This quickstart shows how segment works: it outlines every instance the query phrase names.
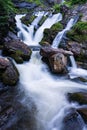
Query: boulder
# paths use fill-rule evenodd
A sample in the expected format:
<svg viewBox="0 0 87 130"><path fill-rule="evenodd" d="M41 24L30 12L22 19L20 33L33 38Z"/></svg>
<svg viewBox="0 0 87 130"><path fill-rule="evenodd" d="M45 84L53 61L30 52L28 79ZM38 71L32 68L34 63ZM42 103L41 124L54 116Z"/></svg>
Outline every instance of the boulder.
<svg viewBox="0 0 87 130"><path fill-rule="evenodd" d="M87 105L85 106L83 106L76 109L78 112L82 117L85 123L87 124Z"/></svg>
<svg viewBox="0 0 87 130"><path fill-rule="evenodd" d="M73 108L70 109L66 111L65 112L65 116L63 120L63 122L62 129L60 130L82 130L84 127L84 122L82 118L78 112Z"/></svg>
<svg viewBox="0 0 87 130"><path fill-rule="evenodd" d="M50 67L52 72L55 73L66 73L67 71L66 67L67 65L67 57L65 56L69 55L73 55L73 53L72 52L61 49L55 49L50 46L44 46L46 47L42 47L40 51L41 56L43 57L44 61L46 61L46 62Z"/></svg>
<svg viewBox="0 0 87 130"><path fill-rule="evenodd" d="M52 46L47 45L49 46L42 47L40 50L40 52L41 56L49 58L51 56L58 53L63 53L65 55L72 55L74 54L70 51L68 51L58 48L57 49L50 47Z"/></svg>
<svg viewBox="0 0 87 130"><path fill-rule="evenodd" d="M82 105L87 104L87 93L85 92L76 92L74 93L68 93L68 98L70 102L72 101L73 102L77 102Z"/></svg>
<svg viewBox="0 0 87 130"><path fill-rule="evenodd" d="M19 74L17 69L11 60L6 58L0 58L0 79L4 84L13 86L14 85L18 82L19 78Z"/></svg>
<svg viewBox="0 0 87 130"><path fill-rule="evenodd" d="M26 61L30 59L31 53L31 49L25 44L19 40L11 40L9 41L4 43L3 52L4 55L11 56L13 59L14 57L14 60L18 63L23 63L23 61Z"/></svg>
<svg viewBox="0 0 87 130"><path fill-rule="evenodd" d="M67 65L67 59L62 53L58 53L56 54L55 54L51 56L50 55L49 62L50 66L53 73L66 73L67 71L66 67Z"/></svg>

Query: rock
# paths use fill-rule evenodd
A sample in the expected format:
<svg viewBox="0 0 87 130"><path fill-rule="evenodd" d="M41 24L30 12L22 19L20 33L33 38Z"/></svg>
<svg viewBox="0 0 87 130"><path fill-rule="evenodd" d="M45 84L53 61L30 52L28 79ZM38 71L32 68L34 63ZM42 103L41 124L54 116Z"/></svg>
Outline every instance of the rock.
<svg viewBox="0 0 87 130"><path fill-rule="evenodd" d="M10 57L14 58L17 63L23 63L23 61L26 61L30 59L31 54L31 50L27 45L22 42L18 40L11 40L9 41L4 43L3 51L3 55L4 54L8 56L12 56Z"/></svg>
<svg viewBox="0 0 87 130"><path fill-rule="evenodd" d="M66 73L67 71L66 67L67 63L67 59L63 54L59 53L58 53L56 54L55 54L49 57L49 61L51 69L53 73Z"/></svg>
<svg viewBox="0 0 87 130"><path fill-rule="evenodd" d="M52 72L55 73L66 73L67 72L66 68L67 64L67 59L66 55L73 55L73 53L72 52L61 49L55 49L50 46L44 46L46 47L42 47L40 51L41 56L43 57L44 61L46 61L46 64L47 62L50 67Z"/></svg>
<svg viewBox="0 0 87 130"><path fill-rule="evenodd" d="M6 58L0 58L0 79L4 84L13 86L14 85L18 82L19 78L19 74L16 67L15 66L11 60Z"/></svg>
<svg viewBox="0 0 87 130"><path fill-rule="evenodd" d="M17 3L19 2L15 3L15 7L17 8L21 8L32 9L36 7L37 5L35 3L23 2L21 2Z"/></svg>
<svg viewBox="0 0 87 130"><path fill-rule="evenodd" d="M77 102L82 105L87 104L87 93L85 92L77 92L75 93L68 93L68 98L70 102L72 101L73 102Z"/></svg>
<svg viewBox="0 0 87 130"><path fill-rule="evenodd" d="M80 114L85 122L86 124L87 122L87 106L83 106L81 107L80 107L76 109L79 114Z"/></svg>
<svg viewBox="0 0 87 130"><path fill-rule="evenodd" d="M73 108L70 109L66 111L65 112L65 116L63 120L63 122L62 129L60 130L82 130L84 127L84 122L82 118L78 112Z"/></svg>
<svg viewBox="0 0 87 130"><path fill-rule="evenodd" d="M49 46L42 47L40 50L40 52L41 56L45 57L49 57L48 58L53 55L59 53L63 53L65 55L73 55L73 53L69 51L64 50L59 48L57 49L55 49L48 45Z"/></svg>
<svg viewBox="0 0 87 130"><path fill-rule="evenodd" d="M47 0L49 4L54 4L57 3L55 4L59 3L58 4L62 2L62 0Z"/></svg>
<svg viewBox="0 0 87 130"><path fill-rule="evenodd" d="M78 55L79 56L81 52L81 46L78 42L70 41L69 41L66 46L67 50L71 51L71 53L72 51L74 55L77 56Z"/></svg>
<svg viewBox="0 0 87 130"><path fill-rule="evenodd" d="M87 69L87 59L86 61L87 57L87 47L86 43L81 43L71 42L71 45L68 45L68 50L72 51L74 53L76 61L78 65L78 67L82 68Z"/></svg>
<svg viewBox="0 0 87 130"><path fill-rule="evenodd" d="M87 22L87 3L85 4L81 7L80 12L82 15L81 21L86 22Z"/></svg>

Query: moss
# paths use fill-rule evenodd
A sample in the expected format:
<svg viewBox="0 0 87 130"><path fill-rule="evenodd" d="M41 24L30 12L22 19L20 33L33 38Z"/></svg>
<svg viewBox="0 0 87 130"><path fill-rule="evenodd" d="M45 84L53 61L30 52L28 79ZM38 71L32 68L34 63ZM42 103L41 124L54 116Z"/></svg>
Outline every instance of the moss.
<svg viewBox="0 0 87 130"><path fill-rule="evenodd" d="M57 23L55 24L49 29L45 29L44 32L44 36L41 42L40 43L41 45L45 45L45 42L48 46L48 44L52 44L52 42L55 37L57 33L63 29L63 25L61 23Z"/></svg>
<svg viewBox="0 0 87 130"><path fill-rule="evenodd" d="M27 25L31 24L36 17L35 15L30 15L29 17L25 16L26 17L22 17L22 19L21 19L24 24Z"/></svg>
<svg viewBox="0 0 87 130"><path fill-rule="evenodd" d="M87 104L87 93L77 92L79 93L70 93L69 92L68 97L70 101L78 102L80 104Z"/></svg>
<svg viewBox="0 0 87 130"><path fill-rule="evenodd" d="M55 12L56 13L60 12L60 4L55 4L53 7L53 8Z"/></svg>
<svg viewBox="0 0 87 130"><path fill-rule="evenodd" d="M74 40L80 43L87 42L87 22L78 22L72 29L72 30L67 33L67 37L68 37L72 40Z"/></svg>
<svg viewBox="0 0 87 130"><path fill-rule="evenodd" d="M51 28L52 31L61 31L63 29L63 25L62 24L58 22L59 23L54 24Z"/></svg>
<svg viewBox="0 0 87 130"><path fill-rule="evenodd" d="M20 56L13 54L11 56L17 63L22 64L23 62L23 60Z"/></svg>

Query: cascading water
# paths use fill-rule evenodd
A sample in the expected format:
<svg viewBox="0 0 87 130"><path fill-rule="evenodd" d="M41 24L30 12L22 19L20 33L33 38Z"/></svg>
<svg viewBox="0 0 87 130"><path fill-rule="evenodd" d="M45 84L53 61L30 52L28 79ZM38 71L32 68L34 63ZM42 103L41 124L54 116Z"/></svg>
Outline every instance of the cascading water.
<svg viewBox="0 0 87 130"><path fill-rule="evenodd" d="M78 69L75 61L75 60L73 56L70 56L70 60L72 65L72 67L69 67L69 72L70 70L69 74L71 79L79 77L83 77L87 79L87 70L79 68ZM65 29L57 34L57 35L53 41L52 47L55 48L57 48L59 45L65 33L71 29L73 25L77 22L77 18L79 17L75 18L70 19L70 20L67 25Z"/></svg>
<svg viewBox="0 0 87 130"><path fill-rule="evenodd" d="M32 101L33 99L35 103L37 108L37 112L38 112L36 116L38 125L38 129L37 127L36 130L62 130L62 121L65 114L65 110L68 108L75 107L79 105L68 103L66 98L65 95L65 94L69 92L73 92L80 88L83 89L85 88L86 90L86 86L63 78L51 75L48 70L46 65L41 61L41 56L40 56L38 51L35 52L34 51L31 57L31 60L28 62L20 65L16 65L20 73L20 84L24 87L20 89L24 89L27 94L29 93L30 97L32 97ZM49 28L55 23L61 20L61 14L56 14L58 15L54 15L46 20L43 24L36 32L35 37L33 35L33 41L31 42L26 43L27 40L25 39L24 42L29 45L33 42L37 44L41 39L45 28ZM31 37L30 32L25 31L20 20L19 14L17 17L16 15L17 26L20 30L21 34L22 32L25 38L26 38L28 36L25 32ZM37 35L42 34L39 36ZM56 17L55 19L53 18ZM49 21L51 20L52 22ZM34 21L35 23L35 20Z"/></svg>

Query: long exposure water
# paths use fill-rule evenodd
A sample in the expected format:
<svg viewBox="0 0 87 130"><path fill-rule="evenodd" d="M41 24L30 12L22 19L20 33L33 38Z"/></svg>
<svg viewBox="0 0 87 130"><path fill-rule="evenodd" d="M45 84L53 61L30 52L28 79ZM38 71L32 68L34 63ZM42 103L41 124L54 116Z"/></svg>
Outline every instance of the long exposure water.
<svg viewBox="0 0 87 130"><path fill-rule="evenodd" d="M20 83L22 87L21 89L24 89L25 93L29 94L32 98L33 102L34 101L38 111L37 112L37 121L40 127L38 127L38 130L62 130L63 123L62 122L65 115L67 109L74 107L78 107L78 104L73 103L69 103L67 100L66 95L68 92L75 92L79 90L79 89L83 89L87 90L87 85L81 84L70 80L65 77L55 76L50 73L48 67L41 61L41 57L39 53L39 51L34 51L32 54L30 61L20 65L16 65L20 73ZM29 27L26 26L26 27L28 31L25 30L23 23L22 25L20 18L24 15L17 15L16 18L16 24L19 30L18 35L21 40L28 45L39 45L39 43L41 40L43 36L43 32L45 28L49 28L54 24L62 19L62 15L59 13L60 14L56 14L51 17L47 18L45 22L43 23L41 27L39 27L34 36L34 26L38 24L40 19L41 19L44 14L45 13L41 13L40 16L38 15L36 19ZM82 129L84 129L84 122L83 125ZM35 22L36 20L36 24Z"/></svg>

